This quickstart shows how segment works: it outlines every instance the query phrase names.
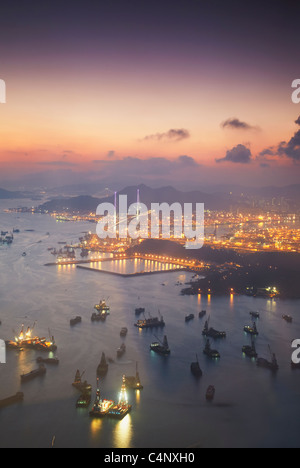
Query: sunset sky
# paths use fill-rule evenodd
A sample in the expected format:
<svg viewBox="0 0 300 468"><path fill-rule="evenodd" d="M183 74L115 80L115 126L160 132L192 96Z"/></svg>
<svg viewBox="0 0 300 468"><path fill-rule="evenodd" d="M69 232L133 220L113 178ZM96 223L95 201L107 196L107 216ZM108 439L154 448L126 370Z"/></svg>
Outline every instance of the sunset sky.
<svg viewBox="0 0 300 468"><path fill-rule="evenodd" d="M300 9L299 2L274 0L257 2L189 0L134 1L128 0L43 2L30 0L6 3L0 7L0 78L6 81L8 103L0 105L0 188L29 183L40 186L49 174L55 185L97 180L111 187L122 183L166 183L194 188L205 184L286 185L300 182L300 105L293 104L291 99L293 79L299 78Z"/></svg>

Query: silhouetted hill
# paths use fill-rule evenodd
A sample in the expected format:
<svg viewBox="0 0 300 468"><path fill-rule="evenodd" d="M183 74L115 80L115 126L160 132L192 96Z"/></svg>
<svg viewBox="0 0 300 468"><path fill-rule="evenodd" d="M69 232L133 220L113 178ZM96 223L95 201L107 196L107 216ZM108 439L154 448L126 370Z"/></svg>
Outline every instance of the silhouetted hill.
<svg viewBox="0 0 300 468"><path fill-rule="evenodd" d="M3 189L0 188L0 199L18 199L23 198L23 194L20 192L14 192Z"/></svg>
<svg viewBox="0 0 300 468"><path fill-rule="evenodd" d="M183 204L186 203L204 203L206 209L215 210L225 210L229 209L233 202L233 197L225 194L208 194L198 191L182 192L172 187L164 187L157 189L153 189L145 185L127 187L119 192L118 195L127 195L128 199L128 206L137 202L137 190L139 190L140 196L140 202L146 204L149 209L152 203L161 203L165 202L169 204L176 202ZM98 205L103 202L114 203L114 195L101 199L89 196L83 196L53 200L45 203L38 208L44 211L52 212L57 211L80 212L95 212Z"/></svg>

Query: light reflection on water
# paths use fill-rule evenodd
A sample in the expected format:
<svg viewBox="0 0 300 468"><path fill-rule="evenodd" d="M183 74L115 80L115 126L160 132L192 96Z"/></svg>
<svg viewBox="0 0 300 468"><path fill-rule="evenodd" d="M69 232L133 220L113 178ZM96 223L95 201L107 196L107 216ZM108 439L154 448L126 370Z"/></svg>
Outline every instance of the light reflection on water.
<svg viewBox="0 0 300 468"><path fill-rule="evenodd" d="M46 249L64 240L76 242L83 231L90 230L90 225L78 223L58 223L46 216L9 215L0 213L0 229L11 229L14 225L22 230L11 247L0 247L0 318L2 322L0 338L12 339L23 323L29 327L37 320L35 331L39 336L48 336L48 327L54 333L58 349L59 366L48 366L45 378L20 385L20 374L36 368L37 352L26 350L22 353L9 352L6 365L0 366L0 399L13 394L21 389L26 395L22 405L1 410L0 427L0 446L48 446L56 434L56 446L121 447L178 447L196 445L213 446L297 446L300 423L298 416L299 402L300 372L290 371L291 339L300 338L300 301L277 301L237 296L217 297L213 295L180 296L180 291L193 275L177 272L129 279L77 270L76 266L43 267L53 259ZM123 374L134 375L137 360L144 390L127 392L133 412L122 421L89 419L88 410L77 411L75 405L79 394L71 386L77 368L85 372L84 377L93 385L92 402L95 397L95 378L102 351L115 358L106 377L101 382L101 391L105 397L116 400L120 387L120 380ZM261 318L258 322L259 336L255 342L260 356L269 358L268 344L276 352L281 368L276 378L241 355L242 346L250 343L242 328L251 323L249 311L261 311ZM159 308L166 322L166 329L154 332L160 340L167 334L172 354L166 359L149 352L150 343L157 340L151 331L143 331L134 327L136 307L146 307L146 313L156 317ZM202 332L204 321L198 318L198 312L206 308L212 328L227 331L227 339L214 343L222 358L217 362L209 362L202 354L204 343ZM171 265L136 259L128 262L123 261L95 263L96 267L128 273L157 268L168 269ZM109 296L111 314L105 323L90 323L94 304ZM204 377L196 382L190 374L190 364L197 352ZM128 326L128 335L125 340L127 351L121 360L116 360L116 350L121 345L120 328ZM207 406L205 399L206 387L213 383L217 390L215 404ZM69 320L79 314L84 320L77 327L70 329ZM294 322L291 326L282 320L282 314L294 315ZM195 320L185 325L184 316L195 313ZM35 229L34 233L24 233L29 228ZM27 258L20 256L26 250Z"/></svg>
<svg viewBox="0 0 300 468"><path fill-rule="evenodd" d="M128 414L125 418L120 421L117 422L113 433L114 446L120 448L130 448L131 446L132 438L133 434L132 419L130 414Z"/></svg>

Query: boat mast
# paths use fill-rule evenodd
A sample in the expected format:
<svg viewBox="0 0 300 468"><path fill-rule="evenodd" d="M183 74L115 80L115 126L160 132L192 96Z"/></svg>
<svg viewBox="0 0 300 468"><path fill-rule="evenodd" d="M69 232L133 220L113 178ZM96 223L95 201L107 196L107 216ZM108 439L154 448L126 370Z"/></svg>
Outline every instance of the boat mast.
<svg viewBox="0 0 300 468"><path fill-rule="evenodd" d="M123 377L123 378L121 390L119 400L119 404L120 406L124 406L128 405L128 401L126 389L126 379L124 374Z"/></svg>

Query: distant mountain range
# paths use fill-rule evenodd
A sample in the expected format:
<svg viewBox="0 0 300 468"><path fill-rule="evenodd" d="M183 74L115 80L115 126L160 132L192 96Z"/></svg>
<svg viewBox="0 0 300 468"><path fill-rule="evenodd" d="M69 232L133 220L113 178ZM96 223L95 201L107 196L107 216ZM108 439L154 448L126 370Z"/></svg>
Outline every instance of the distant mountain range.
<svg viewBox="0 0 300 468"><path fill-rule="evenodd" d="M116 194L119 195L127 195L128 199L128 206L137 202L137 192L139 189L140 202L146 204L149 209L152 203L161 203L165 202L169 204L176 202L183 204L186 203L204 203L206 209L215 210L227 210L232 206L238 203L238 198L229 194L209 194L199 191L183 192L171 187L164 187L157 189L153 189L145 185L127 187ZM49 201L38 207L42 211L55 212L95 212L98 205L104 202L114 203L115 199L114 195L103 198L97 198L90 196L82 196L57 199Z"/></svg>
<svg viewBox="0 0 300 468"><path fill-rule="evenodd" d="M14 192L3 189L0 188L0 199L19 199L24 198L24 194L21 192Z"/></svg>

